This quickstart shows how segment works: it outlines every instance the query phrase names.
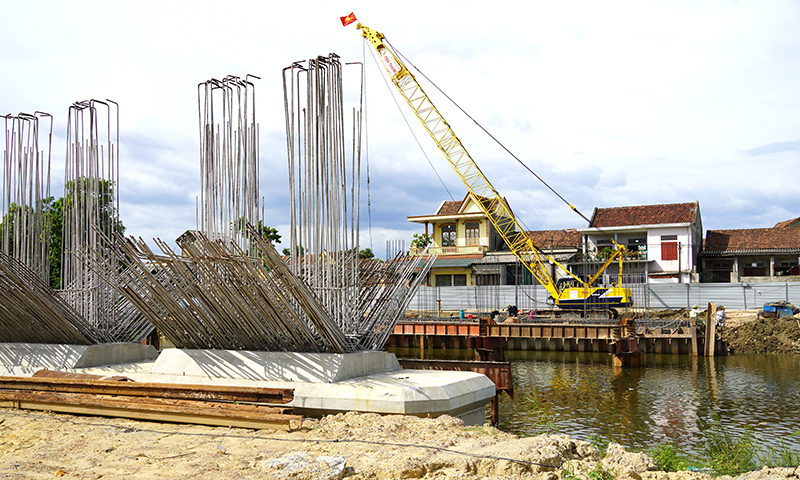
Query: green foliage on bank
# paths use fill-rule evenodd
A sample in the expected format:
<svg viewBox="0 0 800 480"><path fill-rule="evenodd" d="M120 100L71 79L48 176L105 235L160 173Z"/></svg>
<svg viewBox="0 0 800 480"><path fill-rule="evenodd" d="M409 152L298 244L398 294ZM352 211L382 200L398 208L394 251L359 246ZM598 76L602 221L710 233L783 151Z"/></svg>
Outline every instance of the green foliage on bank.
<svg viewBox="0 0 800 480"><path fill-rule="evenodd" d="M703 441L698 455L691 456L681 451L678 445L672 442L665 442L649 449L645 452L656 462L659 470L670 472L690 470L706 472L714 476L725 475L736 475L764 467L797 466L800 462L800 450L790 446L788 440L767 432L759 433L749 426L737 432L715 415L711 422L700 424ZM769 440L773 445L766 445L766 436L773 436ZM800 436L800 431L790 434L790 437Z"/></svg>

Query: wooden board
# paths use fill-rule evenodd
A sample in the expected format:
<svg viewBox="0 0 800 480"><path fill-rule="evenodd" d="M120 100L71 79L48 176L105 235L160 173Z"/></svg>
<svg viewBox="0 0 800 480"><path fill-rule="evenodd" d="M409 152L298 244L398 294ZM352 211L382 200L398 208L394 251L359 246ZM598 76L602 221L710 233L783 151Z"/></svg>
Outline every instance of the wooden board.
<svg viewBox="0 0 800 480"><path fill-rule="evenodd" d="M11 390L0 390L0 406L11 408L51 411L65 413L126 418L167 422L184 423L259 429L266 428L286 431L298 428L302 425L302 416L280 413L282 407L275 407L228 403L103 395L90 394Z"/></svg>

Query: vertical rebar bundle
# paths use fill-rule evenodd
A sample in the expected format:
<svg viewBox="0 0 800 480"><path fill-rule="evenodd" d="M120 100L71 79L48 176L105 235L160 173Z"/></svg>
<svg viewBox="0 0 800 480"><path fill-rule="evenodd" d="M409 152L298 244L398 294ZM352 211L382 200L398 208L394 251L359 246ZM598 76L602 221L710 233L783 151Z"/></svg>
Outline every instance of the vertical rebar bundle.
<svg viewBox="0 0 800 480"><path fill-rule="evenodd" d="M259 129L255 119L255 90L250 78L259 78L248 74L244 79L230 75L221 80L213 79L198 85L199 128L200 140L201 186L197 229L211 239L221 239L238 245L248 252L252 251L251 240L247 239L244 224L259 225Z"/></svg>
<svg viewBox="0 0 800 480"><path fill-rule="evenodd" d="M320 56L305 62L296 62L284 69L284 94L286 115L287 145L291 209L291 233L290 244L292 269L309 283L332 314L340 327L344 328L356 316L356 301L358 297L359 251L360 162L362 102L361 96L353 109L350 129L345 120L342 66L336 54L326 57ZM352 129L352 137L348 143L346 131Z"/></svg>
<svg viewBox="0 0 800 480"><path fill-rule="evenodd" d="M97 275L75 256L91 249L107 259L110 247L107 243L121 228L117 190L119 183L119 116L118 105L111 101L90 100L74 103L69 110L67 132L67 142L63 212L63 235L62 294L69 304L85 318L102 337L111 338L111 332L118 328L115 313L115 306L118 296L111 286L101 281Z"/></svg>
<svg viewBox="0 0 800 480"><path fill-rule="evenodd" d="M50 268L49 254L50 246L50 226L49 217L51 204L50 191L50 163L52 128L52 118L48 113L36 112L32 115L23 113L16 116L4 116L5 133L4 137L2 183L2 197L0 201L0 210L3 216L0 226L0 251L24 264L39 278L46 283L49 282ZM49 119L49 127L40 128L40 119Z"/></svg>
<svg viewBox="0 0 800 480"><path fill-rule="evenodd" d="M332 54L296 63L284 69L283 81L286 116L287 146L291 209L290 265L295 273L308 283L356 350L382 348L390 333L435 257L410 259L401 254L385 262L360 258L359 242L363 97L363 67L360 72L357 100L347 123L344 106L345 96L342 65L337 55Z"/></svg>

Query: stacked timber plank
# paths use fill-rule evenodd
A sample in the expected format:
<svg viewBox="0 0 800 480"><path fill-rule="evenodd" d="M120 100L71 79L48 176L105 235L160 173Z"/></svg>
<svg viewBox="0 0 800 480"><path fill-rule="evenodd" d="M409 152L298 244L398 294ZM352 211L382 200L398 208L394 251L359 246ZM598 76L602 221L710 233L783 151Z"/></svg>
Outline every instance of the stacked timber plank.
<svg viewBox="0 0 800 480"><path fill-rule="evenodd" d="M66 378L59 372L41 371L31 377L0 377L0 407L51 411L65 413L127 418L142 420L260 429L293 430L301 427L302 416L294 415L291 407L282 406L293 400L293 390L273 388L167 384L134 382L124 377L102 377L91 375L66 375L74 378Z"/></svg>

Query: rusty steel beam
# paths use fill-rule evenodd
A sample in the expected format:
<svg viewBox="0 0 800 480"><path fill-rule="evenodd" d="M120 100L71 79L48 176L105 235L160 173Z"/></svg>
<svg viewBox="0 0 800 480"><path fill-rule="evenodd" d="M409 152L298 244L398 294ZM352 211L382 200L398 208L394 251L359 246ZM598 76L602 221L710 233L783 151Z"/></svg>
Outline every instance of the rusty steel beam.
<svg viewBox="0 0 800 480"><path fill-rule="evenodd" d="M454 371L470 371L486 375L495 384L497 391L506 391L513 399L513 383L511 371L511 362L479 361L443 360L413 359L398 359L402 368L407 369Z"/></svg>
<svg viewBox="0 0 800 480"><path fill-rule="evenodd" d="M293 389L207 385L186 385L104 380L66 378L18 377L0 376L0 391L7 390L46 391L52 392L106 395L118 395L132 397L143 397L182 400L217 401L285 404L293 400Z"/></svg>
<svg viewBox="0 0 800 480"><path fill-rule="evenodd" d="M265 428L284 430L288 431L299 428L302 424L302 416L280 413L273 407L227 403L148 398L42 391L18 390L0 390L0 406L23 409L51 411L64 413L125 418L180 423L185 423L260 429Z"/></svg>

